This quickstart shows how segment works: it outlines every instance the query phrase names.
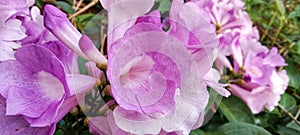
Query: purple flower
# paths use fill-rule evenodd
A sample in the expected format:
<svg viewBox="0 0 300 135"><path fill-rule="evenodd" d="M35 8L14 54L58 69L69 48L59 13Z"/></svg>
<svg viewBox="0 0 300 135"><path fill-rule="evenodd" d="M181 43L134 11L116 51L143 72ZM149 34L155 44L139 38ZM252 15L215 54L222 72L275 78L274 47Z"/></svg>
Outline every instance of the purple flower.
<svg viewBox="0 0 300 135"><path fill-rule="evenodd" d="M254 26L248 15L244 10L244 3L240 0L190 0L198 6L199 10L203 11L207 13L211 22L216 26L217 33L220 43L220 48L221 52L218 56L216 62L217 67L221 72L226 67L237 75L242 76L240 79L240 84L229 84L232 93L244 100L254 114L263 111L264 106L270 110L273 110L274 106L278 105L278 101L280 100L280 96L286 88L289 80L284 70L280 71L276 71L278 67L286 65L283 57L278 54L277 48L273 48L269 51L268 47L262 46L259 42L259 37L258 30ZM226 58L229 57L234 58L232 63ZM207 81L208 84L212 82Z"/></svg>
<svg viewBox="0 0 300 135"><path fill-rule="evenodd" d="M252 113L256 114L263 111L265 107L266 108L270 111L272 111L276 105L277 107L281 97L288 85L289 79L287 75L285 70L284 70L277 72L273 71L272 74L269 79L270 79L270 84L266 85L260 85L253 83L249 82L245 82L239 85L231 84L229 85L232 93L242 99L248 106L252 112Z"/></svg>
<svg viewBox="0 0 300 135"><path fill-rule="evenodd" d="M90 60L100 65L104 66L108 63L107 62L106 58L100 53L87 36L82 36L82 35L69 21L66 16L66 14L61 11L57 8L51 5L46 5L44 11L44 18L45 26L62 42L69 48L75 52L77 54L83 58Z"/></svg>
<svg viewBox="0 0 300 135"><path fill-rule="evenodd" d="M203 1L195 0L191 1L197 4L199 8L209 14L209 19L210 17L211 22L215 24L218 36L220 43L221 53L226 56L232 55L235 60L239 66L242 66L243 55L241 53L241 44L246 41L256 39L254 40L259 40L258 30L252 26L253 24L248 15L244 10L244 3L240 0L212 0L214 1L208 0L201 0ZM223 56L218 61L226 60ZM226 67L231 68L226 63Z"/></svg>
<svg viewBox="0 0 300 135"><path fill-rule="evenodd" d="M284 58L278 54L278 50L275 47L270 50L263 46L258 42L249 42L249 44L244 44L242 51L244 56L244 60L243 61L244 65L242 67L244 71L242 71L238 68L236 68L235 72L242 73L243 76L241 84L237 85L230 85L230 88L233 93L234 94L244 100L254 114L261 112L266 107L269 111L273 110L275 106L277 106L280 99L280 95L283 94L288 85L289 79L287 75L285 70L277 71L277 67L286 66Z"/></svg>
<svg viewBox="0 0 300 135"><path fill-rule="evenodd" d="M109 23L112 22L109 29L108 38L112 41L108 43L108 68L107 73L111 86L111 92L118 105L114 110L112 114L117 127L126 132L136 134L157 134L162 131L171 132L178 132L182 134L187 134L193 129L197 128L202 124L204 116L204 109L208 101L208 94L206 81L211 78L205 79L202 77L210 70L215 57L215 50L218 46L218 40L216 36L214 28L201 13L195 5L191 3L184 4L183 1L175 0L172 5L170 21L171 21L171 29L165 33L161 27L160 17L157 11L152 11L149 15L143 16L147 9L151 9L152 4L147 0L147 4L143 4L142 1L134 0L124 0L109 4L105 3L109 1L101 1L109 12ZM131 4L136 8L129 8L128 13L122 10L116 9ZM123 14L128 15L123 18L119 19L119 14ZM192 15L189 13L194 13L198 15ZM136 12L129 12L132 10Z"/></svg>
<svg viewBox="0 0 300 135"><path fill-rule="evenodd" d="M11 60L16 59L13 56L15 52L14 50L20 47L20 45L19 41L24 38L26 37L25 30L26 29L22 26L22 22L29 14L29 7L33 5L34 4L34 0L6 0L0 2L0 13L1 11L0 18L0 52L1 54L0 61L9 60Z"/></svg>
<svg viewBox="0 0 300 135"><path fill-rule="evenodd" d="M31 127L45 127L54 125L71 109L77 104L74 94L79 94L92 87L95 83L95 79L88 76L76 74L66 74L61 61L50 51L45 47L34 45L27 45L17 50L15 54L16 60L5 61L0 64L0 86L0 93L6 100L6 112L5 114L7 117L19 115L25 119Z"/></svg>

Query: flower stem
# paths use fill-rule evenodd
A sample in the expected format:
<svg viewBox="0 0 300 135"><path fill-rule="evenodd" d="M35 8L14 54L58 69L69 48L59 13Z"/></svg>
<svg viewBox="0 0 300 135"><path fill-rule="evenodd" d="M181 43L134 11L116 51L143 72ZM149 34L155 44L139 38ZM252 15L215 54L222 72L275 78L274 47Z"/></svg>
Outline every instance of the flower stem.
<svg viewBox="0 0 300 135"><path fill-rule="evenodd" d="M98 0L93 0L93 1L88 4L88 5L81 9L77 12L68 17L68 19L71 19L79 15L87 10L98 3Z"/></svg>
<svg viewBox="0 0 300 135"><path fill-rule="evenodd" d="M288 111L282 106L279 104L278 107L282 110L291 118L292 118L293 122L294 120L296 124L300 126L300 122L298 121L296 117L295 117ZM299 111L298 112L299 114Z"/></svg>

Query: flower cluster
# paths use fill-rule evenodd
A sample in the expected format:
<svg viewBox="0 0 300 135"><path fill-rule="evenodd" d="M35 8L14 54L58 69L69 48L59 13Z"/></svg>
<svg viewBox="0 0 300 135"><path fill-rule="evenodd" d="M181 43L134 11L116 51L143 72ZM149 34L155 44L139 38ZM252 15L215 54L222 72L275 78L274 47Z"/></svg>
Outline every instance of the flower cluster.
<svg viewBox="0 0 300 135"><path fill-rule="evenodd" d="M198 12L196 5L192 3L184 3L180 0L173 1L170 13L170 29L166 32L162 29L161 19L159 11L153 11L145 15L153 6L155 0L140 1L136 0L118 1L113 1L103 0L102 3L108 11L108 68L107 72L108 78L111 84L111 92L118 105L108 116L108 118L102 117L91 118L89 122L91 126L91 132L95 134L164 134L168 133L175 134L188 134L192 129L196 129L202 124L205 112L204 111L209 96L206 88L208 85L215 86L217 91L222 95L229 96L229 93L216 80L212 79L215 74L206 75L209 71L214 72L212 65L215 58L215 52L218 47L218 40L215 33L215 29L202 12ZM128 8L128 12L124 12L122 7ZM103 121L100 125L98 121Z"/></svg>
<svg viewBox="0 0 300 135"><path fill-rule="evenodd" d="M0 127L1 129L0 134L53 134L55 130L56 124L62 118L74 107L78 104L75 95L83 92L93 86L96 82L95 78L88 76L79 74L78 66L76 61L78 57L60 41L55 37L44 27L43 18L40 14L40 10L36 7L31 7L35 1L27 0L23 0L19 1L13 0L11 1L0 1L1 17L1 28L0 44L1 48L0 79L0 98L1 114L0 112L1 122Z"/></svg>
<svg viewBox="0 0 300 135"><path fill-rule="evenodd" d="M151 11L156 0L100 0L101 5L108 11L107 42L107 56L103 55L95 46L89 37L80 33L72 24L61 10L51 5L45 5L43 15L40 15L40 10L34 6L34 0L12 0L0 2L0 31L0 109L1 129L0 134L54 134L56 125L70 110L76 106L89 90L99 88L99 94L106 103L95 111L101 115L95 114L87 119L90 132L99 135L153 134L166 135L188 135L191 130L199 128L203 123L209 98L208 86L224 97L230 96L230 92L223 88L228 86L231 92L245 101L253 113L260 113L265 107L272 111L278 103L287 86L289 79L284 70L278 70L278 67L286 65L284 60L278 53L277 48L269 49L260 44L258 31L253 25L245 10L242 0L191 0L187 2L183 0L173 0L168 19L162 18L158 10ZM219 84L220 74L224 68L228 68L234 77L230 79L228 84ZM88 75L80 74L78 64L78 57L85 58ZM82 110L90 109L83 105ZM214 63L218 70L213 68ZM103 98L108 97L109 101Z"/></svg>
<svg viewBox="0 0 300 135"><path fill-rule="evenodd" d="M285 70L276 70L281 66L286 66L285 61L278 53L278 51L275 47L270 50L264 46L260 44L258 30L254 26L248 15L244 10L244 3L240 0L191 0L194 2L203 10L209 14L209 17L212 23L215 24L219 40L220 40L220 49L221 51L216 62L216 66L222 71L225 66L236 76L242 76L238 79L229 80L230 85L229 86L232 93L242 99L249 107L254 114L258 113L264 110L264 106L271 111L277 106L280 99L280 95L283 94L288 85L289 79ZM226 58L230 57L234 60L231 62Z"/></svg>

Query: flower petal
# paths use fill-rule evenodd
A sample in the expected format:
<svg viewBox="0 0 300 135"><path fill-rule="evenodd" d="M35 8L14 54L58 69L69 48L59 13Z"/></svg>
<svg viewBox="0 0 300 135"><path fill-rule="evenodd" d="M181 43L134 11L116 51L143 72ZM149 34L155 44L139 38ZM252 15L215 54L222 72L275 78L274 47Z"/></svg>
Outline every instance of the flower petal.
<svg viewBox="0 0 300 135"><path fill-rule="evenodd" d="M82 36L82 35L71 23L67 18L66 14L57 8L49 4L44 7L44 17L45 27L48 29L69 48L79 55L83 58L89 60L89 59L81 50L79 46L79 41Z"/></svg>
<svg viewBox="0 0 300 135"><path fill-rule="evenodd" d="M94 77L86 76L88 75L76 74L68 74L67 77L67 81L70 91L70 96L74 96L74 95L82 93L88 91L86 90L90 90L96 83L96 79Z"/></svg>
<svg viewBox="0 0 300 135"><path fill-rule="evenodd" d="M90 38L85 35L84 35L80 38L79 42L79 46L83 53L85 53L86 56L90 58L90 60L91 60L98 64L103 65L107 65L107 60L98 50L94 45Z"/></svg>
<svg viewBox="0 0 300 135"><path fill-rule="evenodd" d="M0 134L5 135L11 134L18 135L34 135L32 134L39 135L51 135L54 133L55 129L55 124L53 124L50 126L38 128L34 127L30 127L30 124L21 116L6 116L5 113L6 107L6 103L5 98L3 98L0 94L0 130Z"/></svg>
<svg viewBox="0 0 300 135"><path fill-rule="evenodd" d="M114 118L116 123L121 129L130 133L139 134L146 134L144 133L153 134L157 134L159 133L161 129L161 125L159 121L155 119L153 119L149 117L148 116L134 111L126 110L118 106L113 112Z"/></svg>
<svg viewBox="0 0 300 135"><path fill-rule="evenodd" d="M131 27L136 21L137 17L141 16L148 12L152 7L154 4L154 0L113 0L115 1L107 0L102 0L100 1L108 11L108 47L110 50L110 45L122 37L127 29ZM124 12L124 9L126 9L126 12Z"/></svg>

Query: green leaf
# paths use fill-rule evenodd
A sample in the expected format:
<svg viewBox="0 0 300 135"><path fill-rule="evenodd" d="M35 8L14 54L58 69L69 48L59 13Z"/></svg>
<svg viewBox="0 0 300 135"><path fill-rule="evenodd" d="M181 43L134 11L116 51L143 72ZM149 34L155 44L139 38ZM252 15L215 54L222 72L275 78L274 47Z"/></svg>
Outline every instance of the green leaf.
<svg viewBox="0 0 300 135"><path fill-rule="evenodd" d="M285 67L285 68L290 79L289 86L290 86L296 89L299 89L300 85L300 75L299 71L298 71L296 66L295 66L293 61L289 60L287 60L288 66Z"/></svg>
<svg viewBox="0 0 300 135"><path fill-rule="evenodd" d="M216 131L206 132L202 131L204 130L196 129L198 130L194 130L188 135L221 135L221 132Z"/></svg>
<svg viewBox="0 0 300 135"><path fill-rule="evenodd" d="M278 12L283 16L284 16L286 11L284 6L282 0L275 0L275 8L278 10L276 11L280 11Z"/></svg>
<svg viewBox="0 0 300 135"><path fill-rule="evenodd" d="M250 110L245 103L241 100L234 96L232 96L228 98L229 99L223 98L222 102L221 102L219 107L222 112L225 116L230 122L239 122L254 123L254 116Z"/></svg>
<svg viewBox="0 0 300 135"><path fill-rule="evenodd" d="M206 105L205 111L206 113L210 110L212 106L217 105L217 107L220 103L222 98L223 97L219 95L216 91L211 88L209 88L209 100L207 106Z"/></svg>
<svg viewBox="0 0 300 135"><path fill-rule="evenodd" d="M285 109L290 110L294 108L295 106L296 108L296 101L293 96L290 95L286 93L282 95L281 98L280 103Z"/></svg>
<svg viewBox="0 0 300 135"><path fill-rule="evenodd" d="M298 125L293 121L292 121L286 125L286 127L294 129L298 131L299 133L300 131L300 126Z"/></svg>
<svg viewBox="0 0 300 135"><path fill-rule="evenodd" d="M293 18L300 17L300 10L298 8L298 10L291 12L288 17L291 18Z"/></svg>
<svg viewBox="0 0 300 135"><path fill-rule="evenodd" d="M73 4L73 0L66 0L69 4Z"/></svg>
<svg viewBox="0 0 300 135"><path fill-rule="evenodd" d="M57 6L58 6L64 11L69 14L71 14L75 13L75 11L69 3L62 1L57 1L53 3Z"/></svg>
<svg viewBox="0 0 300 135"><path fill-rule="evenodd" d="M80 57L78 57L78 61L79 69L81 74L87 74L88 72L85 66L85 63L88 61Z"/></svg>
<svg viewBox="0 0 300 135"><path fill-rule="evenodd" d="M158 10L162 13L160 14L164 14L168 12L169 10L170 12L171 4L172 4L171 0L161 0L159 5Z"/></svg>
<svg viewBox="0 0 300 135"><path fill-rule="evenodd" d="M282 135L299 135L300 133L298 130L292 128L286 127L280 127L278 132Z"/></svg>
<svg viewBox="0 0 300 135"><path fill-rule="evenodd" d="M239 122L235 123L235 122L233 123L228 123L223 125L217 129L218 131L222 133L222 135L272 135L268 131L258 126L252 124Z"/></svg>
<svg viewBox="0 0 300 135"><path fill-rule="evenodd" d="M300 54L300 41L298 41L296 45L297 47L297 53Z"/></svg>
<svg viewBox="0 0 300 135"><path fill-rule="evenodd" d="M53 134L56 135L64 135L64 134L63 130L60 129L58 130Z"/></svg>
<svg viewBox="0 0 300 135"><path fill-rule="evenodd" d="M253 6L254 5L260 4L264 4L266 2L262 0L249 0L244 2L246 2L246 4L249 4Z"/></svg>
<svg viewBox="0 0 300 135"><path fill-rule="evenodd" d="M192 132L188 135L204 135L205 134L204 131L203 131L199 129L191 131Z"/></svg>
<svg viewBox="0 0 300 135"><path fill-rule="evenodd" d="M44 7L43 6L43 1L41 0L35 0L35 4L40 8Z"/></svg>

